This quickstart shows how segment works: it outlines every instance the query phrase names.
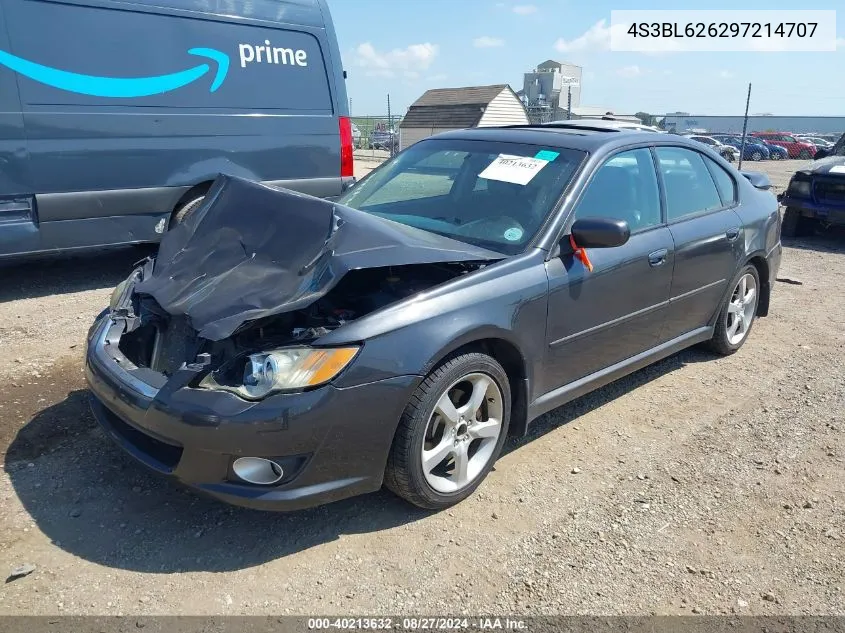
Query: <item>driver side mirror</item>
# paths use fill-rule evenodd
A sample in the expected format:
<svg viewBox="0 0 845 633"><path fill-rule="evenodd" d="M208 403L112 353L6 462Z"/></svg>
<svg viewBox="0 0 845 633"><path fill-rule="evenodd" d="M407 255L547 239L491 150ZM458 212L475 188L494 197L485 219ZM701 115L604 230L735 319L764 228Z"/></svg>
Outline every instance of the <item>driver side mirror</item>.
<svg viewBox="0 0 845 633"><path fill-rule="evenodd" d="M813 159L818 160L829 156L830 155L830 151L826 149L818 149L814 155Z"/></svg>
<svg viewBox="0 0 845 633"><path fill-rule="evenodd" d="M587 248L607 248L620 246L626 243L630 237L630 228L628 223L624 220L609 218L582 218L577 220L572 224L571 233L578 247Z"/></svg>

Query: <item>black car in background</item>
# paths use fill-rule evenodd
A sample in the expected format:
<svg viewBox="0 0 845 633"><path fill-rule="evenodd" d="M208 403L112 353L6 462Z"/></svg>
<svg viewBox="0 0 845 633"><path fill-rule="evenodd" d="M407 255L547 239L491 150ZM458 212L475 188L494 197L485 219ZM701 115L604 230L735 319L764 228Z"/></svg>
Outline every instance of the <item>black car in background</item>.
<svg viewBox="0 0 845 633"><path fill-rule="evenodd" d="M791 237L811 235L819 226L832 225L845 225L845 133L832 148L818 150L812 163L794 173L785 192L780 195L779 200L785 206L782 229L783 235Z"/></svg>
<svg viewBox="0 0 845 633"><path fill-rule="evenodd" d="M708 147L676 135L561 125L457 130L419 141L369 174L335 203L229 176L220 176L199 208L163 237L159 254L140 265L113 293L111 304L93 323L87 338L86 371L95 417L118 444L145 465L220 500L257 508L289 511L387 487L416 506L439 510L467 498L490 472L508 435L523 436L533 419L588 392L694 344L705 343L717 354L733 354L747 341L756 317L766 315L781 256L778 208L764 175L738 172Z"/></svg>

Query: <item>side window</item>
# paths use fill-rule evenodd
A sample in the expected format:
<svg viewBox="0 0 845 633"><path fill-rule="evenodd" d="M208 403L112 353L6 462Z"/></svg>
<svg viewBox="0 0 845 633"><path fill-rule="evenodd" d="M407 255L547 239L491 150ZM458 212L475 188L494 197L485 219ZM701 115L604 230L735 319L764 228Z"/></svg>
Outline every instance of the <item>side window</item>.
<svg viewBox="0 0 845 633"><path fill-rule="evenodd" d="M597 170L578 203L575 212L575 218L600 217L619 219L627 221L632 232L661 224L661 214L659 193L654 165L650 151L646 148L622 152L611 157Z"/></svg>
<svg viewBox="0 0 845 633"><path fill-rule="evenodd" d="M657 147L656 151L664 183L667 207L667 218L669 222L687 216L721 208L723 206L719 193L701 154L691 150L675 147Z"/></svg>
<svg viewBox="0 0 845 633"><path fill-rule="evenodd" d="M712 175L724 206L730 206L736 202L736 185L732 176L723 168L714 161L704 156L705 162Z"/></svg>

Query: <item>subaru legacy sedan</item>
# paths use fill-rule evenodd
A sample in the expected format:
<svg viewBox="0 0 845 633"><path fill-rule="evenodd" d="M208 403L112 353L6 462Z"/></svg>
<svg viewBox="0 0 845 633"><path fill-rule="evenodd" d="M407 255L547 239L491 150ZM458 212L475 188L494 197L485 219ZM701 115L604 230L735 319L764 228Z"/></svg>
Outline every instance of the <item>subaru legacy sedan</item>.
<svg viewBox="0 0 845 633"><path fill-rule="evenodd" d="M778 204L762 174L739 172L708 147L675 135L561 125L457 130L420 141L381 166L333 202L221 174L203 203L163 238L158 255L143 262L113 292L110 306L94 321L87 338L86 371L94 414L113 440L146 466L225 502L262 509L292 510L374 491L384 486L418 507L441 510L469 496L488 475L509 435L523 435L533 419L588 392L694 344L705 344L717 354L733 354L747 341L756 317L766 315L781 256Z"/></svg>

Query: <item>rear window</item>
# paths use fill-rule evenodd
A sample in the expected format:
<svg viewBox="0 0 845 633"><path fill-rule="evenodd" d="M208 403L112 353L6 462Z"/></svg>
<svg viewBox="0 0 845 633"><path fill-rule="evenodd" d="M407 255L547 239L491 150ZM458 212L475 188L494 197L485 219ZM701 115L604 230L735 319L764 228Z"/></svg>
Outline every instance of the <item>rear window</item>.
<svg viewBox="0 0 845 633"><path fill-rule="evenodd" d="M331 114L333 109L327 74L319 41L315 36L304 31L252 26L209 19L26 0L9 0L6 10L12 55L0 68L0 73L11 73L10 64L18 71L21 99L25 107L65 105L96 106L140 106L199 109L278 110Z"/></svg>
<svg viewBox="0 0 845 633"><path fill-rule="evenodd" d="M551 212L586 155L581 151L524 144L463 140L430 139L419 142L373 172L337 201L343 204L391 220L506 254L520 253L537 233Z"/></svg>

